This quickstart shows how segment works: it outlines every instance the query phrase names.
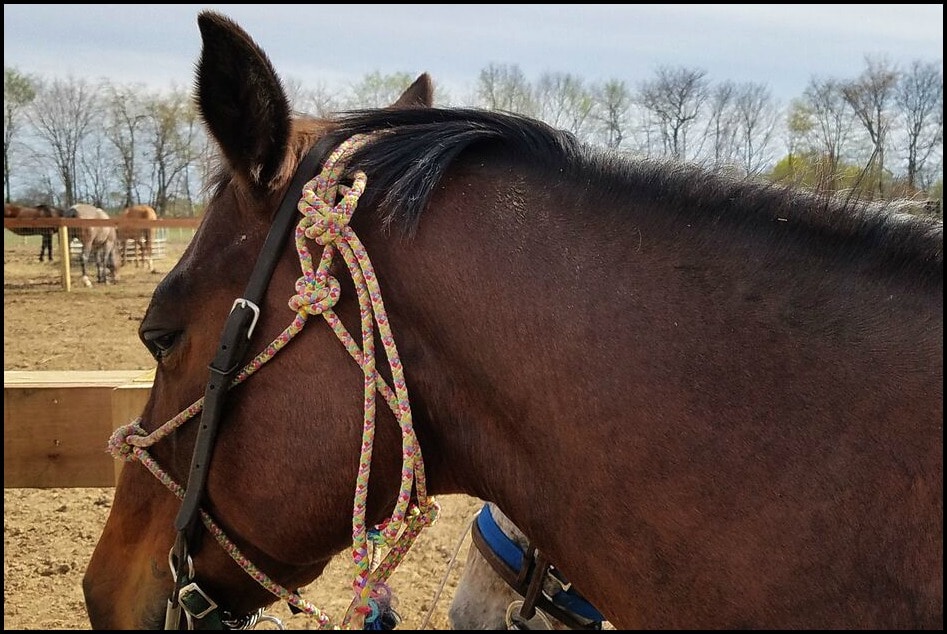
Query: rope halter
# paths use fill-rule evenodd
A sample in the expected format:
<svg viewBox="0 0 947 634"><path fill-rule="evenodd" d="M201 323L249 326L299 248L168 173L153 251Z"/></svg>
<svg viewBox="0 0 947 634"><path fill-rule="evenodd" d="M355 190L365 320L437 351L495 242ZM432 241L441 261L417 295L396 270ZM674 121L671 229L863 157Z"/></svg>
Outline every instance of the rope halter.
<svg viewBox="0 0 947 634"><path fill-rule="evenodd" d="M380 613L379 602L391 596L386 581L404 558L420 531L435 522L440 506L427 493L421 449L413 427L410 404L402 366L381 295L381 291L367 252L349 224L368 179L362 171L355 172L351 186L339 183L349 158L371 138L366 135L355 135L338 146L326 160L321 173L304 185L297 207L303 216L295 228L294 239L302 274L295 283L295 293L288 302L297 317L232 379L231 389L258 370L299 333L310 315L321 315L362 370L364 410L361 447L352 512L352 557L356 573L352 584L354 598L341 623L344 629L359 629L371 623ZM367 527L366 507L375 431L375 403L379 393L398 421L402 437L402 463L400 491L391 516L373 528ZM185 492L148 454L147 449L203 410L203 397L148 435L137 420L116 430L109 442L109 450L116 459L138 460L180 498ZM208 514L201 510L202 523L239 565L271 593L319 620L321 629L331 627L329 619L317 607L268 578L245 558ZM333 310L340 295L340 283L328 273L337 255L341 256L354 284L359 305L361 345L356 342ZM393 380L389 385L376 368L375 337L376 326ZM378 545L389 549L379 565L373 566L368 547ZM315 266L308 246L310 240L324 248Z"/></svg>

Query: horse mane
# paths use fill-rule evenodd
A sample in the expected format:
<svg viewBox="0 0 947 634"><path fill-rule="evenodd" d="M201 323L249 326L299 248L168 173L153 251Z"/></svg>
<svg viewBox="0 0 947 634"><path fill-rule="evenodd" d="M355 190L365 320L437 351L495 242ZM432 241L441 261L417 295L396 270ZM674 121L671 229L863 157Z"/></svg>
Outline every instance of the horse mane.
<svg viewBox="0 0 947 634"><path fill-rule="evenodd" d="M557 183L571 179L577 187L567 189L586 197L585 208L622 211L616 200L629 201L649 209L655 223L684 219L688 223L724 223L746 231L756 231L806 243L824 242L843 260L856 261L860 254L872 254L887 263L909 268L935 281L943 278L943 223L897 213L892 204L818 194L800 188L746 178L735 178L694 165L668 161L634 159L587 145L573 135L536 120L512 113L463 108L382 109L342 113L317 147L323 157L351 135L384 132L352 156L348 171L362 170L369 174L371 185L363 195L362 203L379 209L385 225L400 224L408 234L413 233L432 192L448 168L475 147L483 150L488 144L508 150L509 159L525 169L551 170Z"/></svg>
<svg viewBox="0 0 947 634"><path fill-rule="evenodd" d="M542 122L513 113L465 108L385 108L381 109L341 113L335 120L337 126L320 141L323 159L339 144L353 135L383 132L352 156L347 171L363 170L369 175L371 184L362 197L363 204L380 208L385 226L398 222L409 234L413 232L434 188L449 167L466 151L489 144L505 146L513 155L538 167L553 168L582 165L589 149L570 133L556 129Z"/></svg>
<svg viewBox="0 0 947 634"><path fill-rule="evenodd" d="M871 257L889 271L902 270L930 281L943 283L943 222L934 219L900 213L896 201L874 201L810 191L799 187L750 178L737 178L697 166L669 161L617 159L599 156L596 160L606 164L601 169L602 179L609 182L608 195L658 210L652 214L696 225L728 225L737 230L772 239L775 246L792 244L825 248L824 252L833 254L837 262L858 262ZM593 183L591 187L606 187L601 183Z"/></svg>
<svg viewBox="0 0 947 634"><path fill-rule="evenodd" d="M583 197L581 207L632 220L615 201L634 204L652 223L725 224L736 230L777 237L781 244L824 245L842 262L855 262L872 257L888 270L909 270L926 280L943 283L943 222L897 212L896 205L815 193L801 188L747 178L737 178L694 165L667 160L637 159L588 145L570 133L515 113L467 108L382 108L341 113L331 120L297 119L293 147L303 154L318 136L315 149L323 162L332 150L352 135L384 132L353 154L346 169L349 176L358 169L368 173L370 185L360 199L363 207L377 208L385 228L398 224L408 236L413 234L431 195L449 167L478 150L499 150L521 170L545 170L557 185L571 181L575 186L556 190ZM209 186L217 190L229 182L229 170L221 166Z"/></svg>

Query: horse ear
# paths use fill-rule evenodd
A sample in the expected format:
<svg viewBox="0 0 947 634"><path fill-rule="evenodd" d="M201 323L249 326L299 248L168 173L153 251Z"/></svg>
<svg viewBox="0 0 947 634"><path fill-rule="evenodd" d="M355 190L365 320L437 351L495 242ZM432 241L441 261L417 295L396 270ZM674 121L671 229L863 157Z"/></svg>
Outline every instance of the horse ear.
<svg viewBox="0 0 947 634"><path fill-rule="evenodd" d="M423 73L413 82L390 108L397 109L406 108L429 107L433 107L433 84L431 78L427 73Z"/></svg>
<svg viewBox="0 0 947 634"><path fill-rule="evenodd" d="M229 18L212 11L202 11L197 18L202 38L202 52L197 66L194 98L202 118L235 172L254 191L263 192L278 172L286 157L291 127L291 110L283 87L268 57L244 30Z"/></svg>

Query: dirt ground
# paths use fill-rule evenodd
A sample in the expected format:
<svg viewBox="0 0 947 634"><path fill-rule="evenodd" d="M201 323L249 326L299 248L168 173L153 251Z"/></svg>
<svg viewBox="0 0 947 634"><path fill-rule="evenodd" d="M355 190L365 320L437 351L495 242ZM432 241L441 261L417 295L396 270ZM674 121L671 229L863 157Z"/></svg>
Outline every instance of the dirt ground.
<svg viewBox="0 0 947 634"><path fill-rule="evenodd" d="M158 273L124 266L119 284L86 288L74 270L71 294L61 290L58 263L38 263L39 237L14 237L5 230L4 267L4 370L150 370L155 365L135 334L155 286L180 253L182 245L169 244L167 258L157 262ZM112 488L8 489L4 489L4 629L56 629L89 630L80 581L111 506ZM398 629L448 629L447 609L471 542L465 532L481 501L463 496L440 497L442 512L436 524L422 532L410 554L390 579L403 620ZM354 571L348 553L335 559L321 579L301 591L303 596L338 621L351 600L351 582ZM268 612L286 620L291 629L316 629L316 623L303 615L291 616L286 606L278 603ZM443 583L441 599L433 601ZM457 553L455 565L449 566L453 554Z"/></svg>

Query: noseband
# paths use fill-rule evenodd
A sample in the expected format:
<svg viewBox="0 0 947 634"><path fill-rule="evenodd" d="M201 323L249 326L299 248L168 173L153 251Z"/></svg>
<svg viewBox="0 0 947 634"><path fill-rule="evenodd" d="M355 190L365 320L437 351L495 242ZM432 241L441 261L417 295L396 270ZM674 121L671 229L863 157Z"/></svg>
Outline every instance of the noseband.
<svg viewBox="0 0 947 634"><path fill-rule="evenodd" d="M353 558L356 566L355 595L342 626L362 625L367 629L391 629L393 622L386 582L422 529L435 521L439 508L435 499L427 495L420 447L414 432L404 377L374 271L361 242L348 224L367 181L364 173L356 172L351 187L339 184L347 159L370 138L359 134L336 147L317 177L309 178L318 165L318 155L313 148L301 162L274 219L243 296L234 301L214 357L203 397L149 435L136 421L115 431L109 443L112 454L127 460L137 459L183 501L175 520L176 538L168 558L175 584L166 608L165 629L179 629L182 609L189 629L246 629L261 619L279 622L261 612L238 619L229 619L195 581L191 552L196 550L200 522L248 574L279 598L287 600L292 608L316 617L323 628L329 625L328 617L294 592L276 584L246 559L201 506L206 493L207 476L227 391L253 374L299 333L310 315L321 314L364 373L365 403L362 443L353 514ZM365 524L368 482L374 435L375 397L380 392L402 429L402 485L391 517L369 531ZM265 350L240 369L260 313L259 307L298 212L303 214L294 235L303 275L296 282L296 293L289 302L297 317ZM203 410L185 490L156 464L145 449ZM361 349L332 310L339 296L339 283L328 273L336 252L341 254L356 286L361 316ZM390 387L376 368L374 341L377 326L394 382ZM390 548L384 559L373 569L369 551L376 543ZM306 242L311 239L324 247L318 266L314 266Z"/></svg>
<svg viewBox="0 0 947 634"><path fill-rule="evenodd" d="M528 544L524 549L507 535L496 522L489 505L484 505L471 528L472 541L489 564L506 583L523 598L519 612L515 612L516 601L511 606L507 613L507 625L509 629L529 629L525 624L535 616L537 609L557 619L571 629L601 630L605 618L596 608L577 592L548 559L534 547Z"/></svg>

